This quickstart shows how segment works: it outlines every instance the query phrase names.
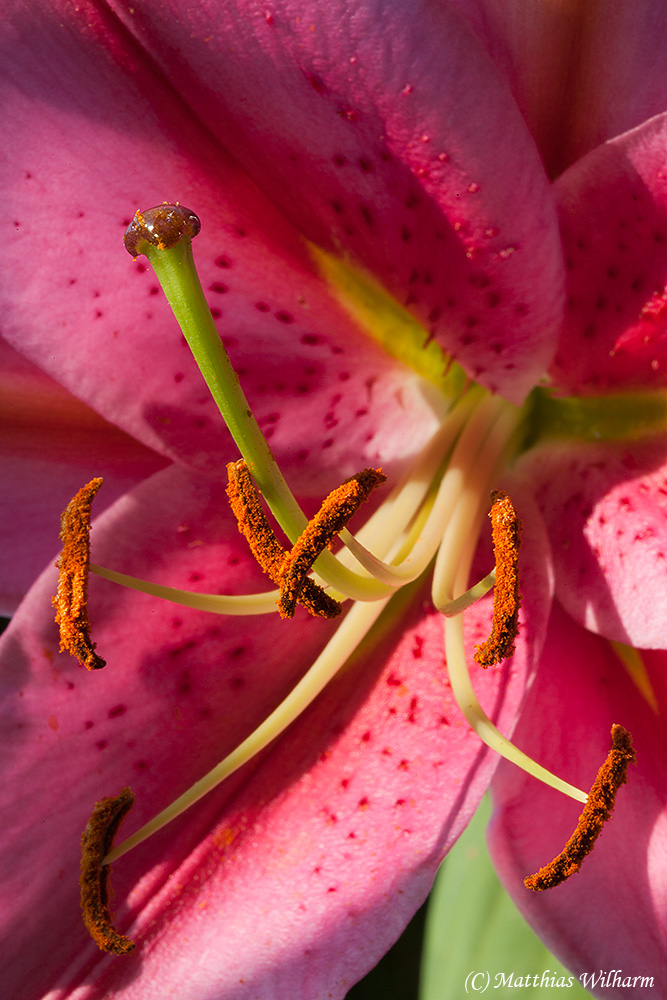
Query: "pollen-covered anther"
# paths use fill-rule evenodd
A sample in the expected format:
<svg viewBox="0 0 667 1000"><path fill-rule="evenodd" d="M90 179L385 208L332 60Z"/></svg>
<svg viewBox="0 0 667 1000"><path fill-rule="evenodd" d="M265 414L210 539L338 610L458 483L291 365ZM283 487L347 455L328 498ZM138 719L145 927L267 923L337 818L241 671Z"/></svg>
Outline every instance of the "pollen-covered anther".
<svg viewBox="0 0 667 1000"><path fill-rule="evenodd" d="M137 211L124 236L124 246L133 258L145 252L148 245L161 250L169 249L185 238L190 240L199 234L201 225L198 215L181 205L164 203L165 204L143 211Z"/></svg>
<svg viewBox="0 0 667 1000"><path fill-rule="evenodd" d="M134 804L135 796L129 788L125 788L115 796L105 798L96 803L81 840L81 867L80 874L81 908L84 922L91 936L101 950L119 955L128 953L134 949L135 943L129 938L119 933L113 925L113 920L110 910L110 866L102 864L113 844L114 838L124 818Z"/></svg>
<svg viewBox="0 0 667 1000"><path fill-rule="evenodd" d="M228 480L227 493L231 508L236 518L239 532L244 535L256 560L264 571L277 586L281 586L283 578L282 568L287 553L277 539L264 513L258 492L252 480L245 460L227 464ZM305 579L298 601L315 617L334 618L341 614L342 607L312 580Z"/></svg>
<svg viewBox="0 0 667 1000"><path fill-rule="evenodd" d="M87 603L90 550L89 538L92 502L102 483L102 478L95 478L79 490L61 516L61 537L63 544L61 555L56 564L59 570L57 594L51 599L56 611L55 620L60 630L60 650L69 650L89 671L103 667L106 661L95 652L95 645L91 639Z"/></svg>
<svg viewBox="0 0 667 1000"><path fill-rule="evenodd" d="M535 874L524 879L524 884L529 890L542 891L557 886L579 870L585 858L591 851L606 821L610 818L618 789L627 781L628 764L637 762L631 736L621 725L612 725L612 747L594 782L575 831L560 854Z"/></svg>
<svg viewBox="0 0 667 1000"><path fill-rule="evenodd" d="M492 495L492 505L489 515L492 522L492 537L496 569L494 594L492 628L489 638L477 647L474 656L475 661L485 668L500 662L514 653L518 629L518 616L520 604L518 569L522 523L517 516L510 498L503 491L494 491Z"/></svg>
<svg viewBox="0 0 667 1000"><path fill-rule="evenodd" d="M281 594L278 606L281 617L293 617L296 605L308 580L307 576L317 558L347 524L359 508L369 497L373 490L386 481L386 477L380 470L364 469L329 494L314 517L309 522L290 552L286 554L281 569Z"/></svg>

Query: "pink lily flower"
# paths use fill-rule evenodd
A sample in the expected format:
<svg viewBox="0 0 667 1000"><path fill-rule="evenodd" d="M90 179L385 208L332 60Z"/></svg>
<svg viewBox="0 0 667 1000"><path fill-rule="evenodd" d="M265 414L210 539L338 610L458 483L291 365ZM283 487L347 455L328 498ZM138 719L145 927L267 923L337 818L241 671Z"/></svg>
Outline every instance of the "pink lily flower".
<svg viewBox="0 0 667 1000"><path fill-rule="evenodd" d="M665 119L667 78L659 58L660 5L646 2L601 24L581 10L574 19L585 58L566 76L562 54L573 40L520 4L401 4L235 3L113 5L42 3L38 9L10 0L0 17L6 49L1 86L7 134L21 136L4 161L2 357L7 456L13 465L5 520L14 547L3 571L2 596L15 617L2 640L3 769L7 810L0 856L4 987L15 1000L97 998L341 997L385 953L429 891L435 871L493 779L492 847L505 882L547 942L579 974L611 963L657 977L665 975L664 738L658 721L665 699L664 452ZM130 783L138 799L127 825L140 827L236 747L287 695L337 633L336 624L306 617L218 618L91 579L89 610L106 669L89 677L59 647L51 612L57 540L49 525L85 478L105 477L93 533L93 562L169 586L233 595L267 588L226 505L223 466L238 457L146 264L124 256L119 240L135 210L168 197L195 208L205 224L194 248L204 288L246 393L292 490L310 514L330 490L366 464L384 468L391 487L409 473L448 415L445 357L454 359L500 408L523 407L533 436L501 477L523 519L521 626L514 656L501 667L473 670L476 695L500 731L563 778L588 788L605 753L612 722L633 732L639 762L595 853L577 878L549 893L528 894L520 880L558 851L575 825L578 807L487 751L462 718L446 670L442 618L433 606L429 575L406 588L316 701L259 756L114 866L117 925L138 942L131 956L103 956L85 932L78 909L78 842L94 802ZM465 613L466 658L490 628L489 596ZM489 541L482 537L470 571L472 583L492 566ZM545 375L571 405L529 394ZM631 926L609 917L617 906L632 914ZM572 418L557 438L551 413Z"/></svg>

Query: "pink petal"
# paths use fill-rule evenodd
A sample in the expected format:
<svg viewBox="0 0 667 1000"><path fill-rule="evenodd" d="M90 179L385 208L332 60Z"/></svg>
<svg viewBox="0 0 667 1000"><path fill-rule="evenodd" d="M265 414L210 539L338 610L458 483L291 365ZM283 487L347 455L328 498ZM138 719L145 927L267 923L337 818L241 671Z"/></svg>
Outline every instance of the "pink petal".
<svg viewBox="0 0 667 1000"><path fill-rule="evenodd" d="M664 63L664 6L661 0L639 0L631 4L562 3L558 4L527 3L522 0L453 0L453 5L465 15L512 86L512 91L536 141L551 177L555 176L598 144L636 126L664 109L667 102L667 76Z"/></svg>
<svg viewBox="0 0 667 1000"><path fill-rule="evenodd" d="M600 147L570 169L556 184L569 276L569 305L564 332L552 370L555 383L563 392L591 394L615 390L664 388L667 366L666 305L667 253L667 115L662 115Z"/></svg>
<svg viewBox="0 0 667 1000"><path fill-rule="evenodd" d="M130 832L215 763L291 688L332 628L302 616L291 622L214 619L93 581L91 611L100 650L110 660L103 672L87 676L69 659L59 655L47 605L54 577L50 570L35 586L2 640L8 659L3 673L4 753L11 821L3 839L1 862L4 896L5 986L16 1000L31 1000L52 988L62 997L133 998L177 991L182 1000L245 996L316 996L321 990L339 998L386 950L428 892L438 862L466 823L496 764L460 719L445 678L441 620L418 590L409 606L400 601L387 625L309 710L269 751L114 868L117 922L138 937L138 951L126 959L105 958L87 941L78 913L76 878L78 839L94 800L130 782L138 802L126 825ZM171 583L192 581L199 588L241 590L260 582L240 536L229 522L220 487L172 467L105 512L93 528L94 558ZM475 672L481 700L509 732L541 642L549 591L539 519L531 518L525 550L530 586L523 610L525 626L519 651L506 669ZM489 599L471 615L470 643L488 628Z"/></svg>
<svg viewBox="0 0 667 1000"><path fill-rule="evenodd" d="M664 217L667 170L665 139L666 117L661 117L601 147L572 168L557 183L565 245L570 269L569 309L564 334L552 372L561 391L588 394L664 388L664 371L667 358L664 311L667 233ZM523 470L534 479L555 552L556 591L567 610L579 621L613 639L646 647L665 648L664 624L667 607L664 566L666 516L663 435L621 443L584 444L574 441L544 445L526 456ZM632 431L633 406L626 404L628 431Z"/></svg>
<svg viewBox="0 0 667 1000"><path fill-rule="evenodd" d="M555 610L536 682L532 687L515 738L525 750L569 780L588 790L609 749L611 723L621 724L632 733L637 754L637 766L629 768L628 783L620 789L614 813L580 872L562 885L546 892L532 893L524 888L521 880L557 855L574 829L580 807L502 763L492 784L495 810L489 832L491 855L502 879L521 910L548 946L576 974L622 969L624 976L652 976L658 992L667 974L667 868L665 862L667 751L663 721L641 696L608 643L575 625L562 611ZM642 653L662 713L667 702L664 653ZM640 989L592 990L595 996L638 997Z"/></svg>
<svg viewBox="0 0 667 1000"><path fill-rule="evenodd" d="M529 452L521 462L521 471L534 485L535 495L546 521L554 558L557 597L571 616L586 627L616 641L649 648L667 648L667 467L665 461L667 438L663 435L639 441L593 444L562 442L548 443Z"/></svg>
<svg viewBox="0 0 667 1000"><path fill-rule="evenodd" d="M431 334L487 384L519 399L550 360L561 309L562 266L551 196L530 139L512 103L468 29L446 11L407 19L397 6L390 25L369 2L342 31L335 8L315 8L319 31L310 32L306 9L293 37L276 9L273 23L227 6L211 20L182 27L183 12L159 6L143 33L147 7L127 15L145 48L173 61L166 73L196 111L196 117L151 69L152 63L114 19L96 10L64 4L36 30L16 13L7 35L13 54L2 98L9 129L30 121L6 182L12 210L6 247L16 271L4 334L20 349L153 448L183 453L183 425L198 417L197 390L173 381L184 374L184 359L159 295L140 304L155 282L145 279L134 294L121 294L133 271L118 247L121 228L138 205L176 197L200 212L206 228L198 247L205 285L222 314L221 331L244 345L235 363L280 350L293 375L281 374L281 397L298 396L306 368L321 391L320 412L340 389L338 378L351 373L349 360L328 355L332 348L368 352L314 269L298 233L353 255L372 270L402 302L410 302ZM221 147L243 160L270 198L298 223L293 229L242 175ZM400 56L385 48L391 36L403 38ZM320 348L302 362L304 341ZM121 369L125 375L119 386L107 373ZM255 141L241 130L252 117ZM48 339L41 311L49 303ZM132 67L130 74L119 73L119 62ZM240 58L254 59L252 74ZM335 29L336 48L325 32Z"/></svg>
<svg viewBox="0 0 667 1000"><path fill-rule="evenodd" d="M541 373L551 352L561 306L561 259L552 217L551 197L532 141L506 89L464 22L448 6L421 4L418 8L372 0L357 3L352 18L334 4L277 2L249 17L245 4L227 0L184 12L178 4L150 4L124 18L128 27L257 182L310 239L333 250L343 249L371 270L387 289L419 316L430 335L482 382L518 401Z"/></svg>
<svg viewBox="0 0 667 1000"><path fill-rule="evenodd" d="M22 140L7 168L9 235L2 245L12 277L3 298L3 331L13 344L96 410L156 451L214 470L231 443L154 277L140 260L133 265L122 247L122 231L137 207L173 198L198 208L205 227L195 246L204 285L219 316L221 330L257 414L285 468L306 479L314 477L312 459L316 455L324 493L333 485L325 470L331 465L342 479L363 465L408 456L435 427L431 403L422 398L421 381L360 334L313 272L311 260L297 234L222 153L170 89L160 84L112 19L68 4L37 36L34 20L11 36L14 58L3 67L17 78L5 83L3 106L9 125L21 130ZM119 71L120 52L135 67L131 76ZM369 406L370 400L383 406L383 424ZM411 434L405 435L406 412L410 412Z"/></svg>
<svg viewBox="0 0 667 1000"><path fill-rule="evenodd" d="M44 564L45 555L59 550L59 513L82 485L95 475L102 475L105 482L98 507L100 512L125 491L163 466L164 460L106 422L15 351L0 338L0 451L3 463L2 489L0 495L0 522L4 528L2 545L3 557L0 567L0 613L12 614Z"/></svg>

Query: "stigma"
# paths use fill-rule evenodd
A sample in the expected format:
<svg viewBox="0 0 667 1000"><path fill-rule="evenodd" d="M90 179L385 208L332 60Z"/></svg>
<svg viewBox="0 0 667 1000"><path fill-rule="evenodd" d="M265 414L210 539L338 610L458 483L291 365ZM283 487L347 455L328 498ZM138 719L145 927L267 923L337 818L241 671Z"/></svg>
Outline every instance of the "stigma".
<svg viewBox="0 0 667 1000"><path fill-rule="evenodd" d="M94 651L86 602L88 573L184 605L221 614L277 614L289 621L301 606L309 615L337 620L337 629L291 692L242 743L161 812L116 846L112 841L134 798L129 790L96 803L83 839L82 906L86 925L101 948L123 955L133 943L115 930L108 906L108 866L188 809L268 745L299 717L351 658L401 589L414 581L430 578L433 605L442 617L446 666L454 697L471 730L494 751L556 790L586 806L574 837L550 865L525 881L530 890L550 888L577 871L609 817L634 755L630 736L618 725L612 730L613 748L589 794L527 756L498 730L478 701L465 647L464 614L493 588L493 611L488 638L478 646L473 659L482 669L501 666L513 654L521 631L520 558L522 525L510 496L496 487L522 440L524 414L519 408L471 383L448 398L440 427L398 481L390 482L382 470L365 468L330 491L313 517L305 517L262 433L222 343L197 276L190 242L201 228L196 214L178 205L165 205L137 214L126 233L126 247L133 256L144 252L152 265L204 379L240 454L227 465L227 496L238 527L255 559L275 588L259 595L198 594L153 584L90 562L90 507L102 480L94 479L76 496L63 515L63 548L56 606L62 645L89 668L105 665ZM469 585L473 558L490 519L494 558L485 577ZM359 511L377 489L378 505L358 528ZM278 528L288 537L288 547L279 540Z"/></svg>

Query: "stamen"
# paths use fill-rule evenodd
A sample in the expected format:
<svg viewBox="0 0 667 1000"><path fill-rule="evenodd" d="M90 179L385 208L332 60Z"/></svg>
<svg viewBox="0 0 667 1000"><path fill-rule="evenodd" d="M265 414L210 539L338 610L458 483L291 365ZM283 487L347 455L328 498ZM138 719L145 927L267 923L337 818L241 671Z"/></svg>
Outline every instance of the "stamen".
<svg viewBox="0 0 667 1000"><path fill-rule="evenodd" d="M487 504L483 499L505 463L508 447L517 431L516 412L505 404L488 423L490 428L481 447L471 442L469 453L473 456L466 467L466 475L459 491L459 499L449 519L435 566L432 592L434 606L439 609L458 599L466 587ZM464 716L478 737L494 751L546 784L581 803L587 802L587 794L549 771L530 758L504 737L483 710L475 694L468 667L464 639L463 618L461 614L444 620L446 662L453 695Z"/></svg>
<svg viewBox="0 0 667 1000"><path fill-rule="evenodd" d="M614 807L616 794L621 785L627 781L627 771L629 763L637 763L631 736L621 725L612 725L612 747L594 782L575 831L560 854L535 874L524 879L524 886L534 891L543 891L561 883L579 870L585 858L591 851L605 823L610 817Z"/></svg>
<svg viewBox="0 0 667 1000"><path fill-rule="evenodd" d="M500 662L514 653L518 629L518 615L520 604L517 567L519 555L522 523L517 517L511 499L503 491L493 491L492 496L492 505L490 513L496 570L494 595L492 629L489 638L477 647L474 656L475 661L485 668Z"/></svg>
<svg viewBox="0 0 667 1000"><path fill-rule="evenodd" d="M275 589L261 593L230 595L195 592L158 584L100 566L90 562L90 572L112 582L133 590L163 599L182 606L216 614L241 616L270 614L275 612L279 591Z"/></svg>
<svg viewBox="0 0 667 1000"><path fill-rule="evenodd" d="M278 606L281 617L293 618L297 601L308 582L307 575L317 558L347 524L362 504L367 500L374 489L386 481L386 477L380 470L364 469L329 494L314 517L310 521L289 553L285 556L281 570L281 595Z"/></svg>
<svg viewBox="0 0 667 1000"><path fill-rule="evenodd" d="M454 617L461 614L488 593L493 587L496 581L496 570L495 567L487 575L466 591L457 598L439 605L438 609L444 617Z"/></svg>
<svg viewBox="0 0 667 1000"><path fill-rule="evenodd" d="M445 644L448 674L455 699L467 721L478 737L495 752L549 786L581 803L585 803L589 797L584 791L570 784L540 765L517 747L501 733L484 712L475 694L466 662L462 615L454 618L445 619Z"/></svg>
<svg viewBox="0 0 667 1000"><path fill-rule="evenodd" d="M106 661L97 654L90 635L90 622L88 617L87 602L90 549L89 540L92 502L103 481L100 477L96 478L81 488L62 514L60 536L63 542L62 554L56 564L59 570L57 594L51 599L56 611L55 620L60 630L60 651L67 650L89 670L98 669L105 666Z"/></svg>
<svg viewBox="0 0 667 1000"><path fill-rule="evenodd" d="M463 471L474 458L479 446L480 426L487 428L489 414L497 407L497 403L474 390L455 406L433 441L434 449L425 450L423 462L418 461L411 475L416 486L420 480L427 485L419 508L414 509L410 530L411 540L406 536L406 545L401 547L390 565L377 558L360 543L365 527L356 538L344 530L340 538L359 562L377 579L386 585L395 589L416 579L426 570L441 542L461 485ZM392 524L391 504L385 512L384 505L369 520L369 524L377 520L379 541ZM400 531L394 530L394 537L398 537ZM344 553L337 557L344 561Z"/></svg>
<svg viewBox="0 0 667 1000"><path fill-rule="evenodd" d="M124 818L134 804L134 795L128 787L113 797L107 797L96 803L81 840L82 853L80 878L81 906L84 922L92 937L101 950L119 955L128 953L134 949L136 943L122 935L115 929L109 907L110 887L110 867L102 863L113 844L114 838Z"/></svg>
<svg viewBox="0 0 667 1000"><path fill-rule="evenodd" d="M488 397L477 407L460 438L461 451L458 456L458 469L448 469L443 481L452 473L458 471L450 486L452 502L440 541L434 572L432 593L434 605L440 611L468 589L468 574L481 529L488 511L488 499L494 482L505 465L511 442L518 433L520 416L515 408L494 397Z"/></svg>
<svg viewBox="0 0 667 1000"><path fill-rule="evenodd" d="M287 554L278 541L265 515L260 502L259 495L251 478L245 460L227 464L228 480L227 495L239 529L249 543L253 556L263 570L279 587L282 583L282 567ZM313 581L305 578L298 600L313 616L331 618L339 616L343 607ZM281 611L282 617L293 617L286 615Z"/></svg>
<svg viewBox="0 0 667 1000"><path fill-rule="evenodd" d="M246 462L241 460L227 464L228 481L227 492L231 508L236 518L239 532L246 538L255 559L266 574L278 585L280 579L280 569L286 552L278 541L265 515L261 505L258 492L250 476Z"/></svg>

